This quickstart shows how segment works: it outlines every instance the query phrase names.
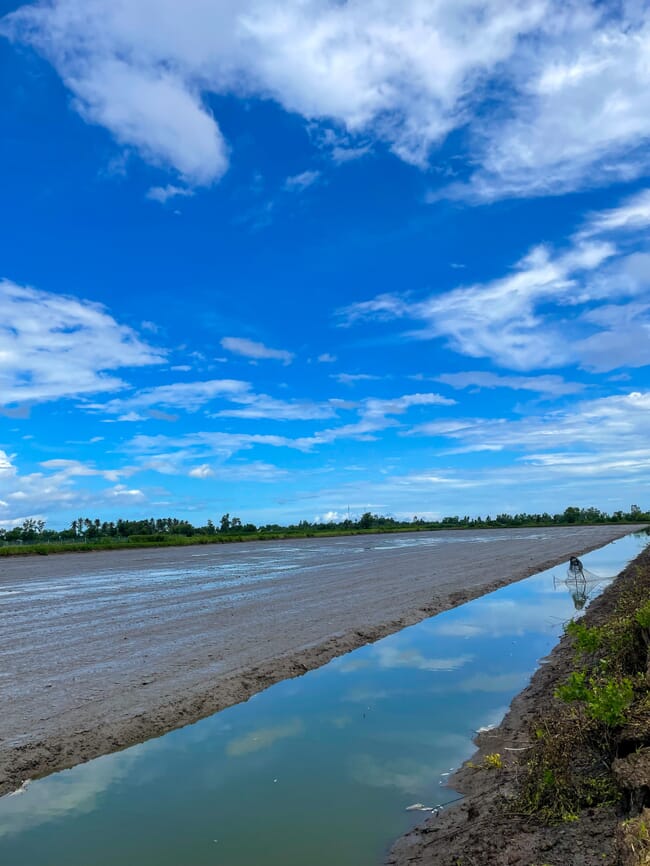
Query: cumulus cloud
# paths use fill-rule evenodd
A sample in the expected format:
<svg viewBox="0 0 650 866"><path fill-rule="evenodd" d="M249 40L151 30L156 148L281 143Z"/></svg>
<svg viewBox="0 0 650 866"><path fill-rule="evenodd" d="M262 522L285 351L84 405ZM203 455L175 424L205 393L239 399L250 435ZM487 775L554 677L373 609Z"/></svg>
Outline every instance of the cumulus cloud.
<svg viewBox="0 0 650 866"><path fill-rule="evenodd" d="M211 477L214 475L214 470L207 464L202 464L191 469L188 474L191 477L203 479Z"/></svg>
<svg viewBox="0 0 650 866"><path fill-rule="evenodd" d="M650 35L650 13L642 3L620 3L615 10L594 1L568 5L557 0L405 0L397 5L389 0L286 0L222 0L218 3L194 0L53 0L24 6L2 20L1 31L17 42L30 43L51 61L74 96L74 106L90 122L103 125L124 145L137 150L147 161L175 170L190 185L215 182L228 167L228 148L207 102L212 94L271 99L318 130L312 136L338 162L354 159L381 142L402 160L425 167L432 151L453 129L469 129L469 163L477 167L470 181L449 194L486 198L533 193L556 193L588 184L632 178L647 168L650 131L650 68L646 62Z"/></svg>
<svg viewBox="0 0 650 866"><path fill-rule="evenodd" d="M117 481L121 478L130 475L135 471L133 467L125 467L118 469L98 469L91 465L77 460L67 459L54 459L45 461L40 464L46 470L51 471L56 475L57 481L64 482L71 478L78 476L88 477L93 476L99 476L109 481Z"/></svg>
<svg viewBox="0 0 650 866"><path fill-rule="evenodd" d="M9 512L3 525L10 526L21 524L27 517L38 518L55 515L60 523L62 513L97 513L99 509L113 507L117 500L141 505L147 495L141 490L125 486L122 481L138 472L137 467L129 465L104 468L92 462L63 458L57 458L41 462L37 471L28 473L20 472L13 459L3 458L4 452L0 452L0 496ZM4 463L8 464L7 471L3 472ZM91 481L86 487L85 480Z"/></svg>
<svg viewBox="0 0 650 866"><path fill-rule="evenodd" d="M126 485L118 484L111 488L107 492L108 496L113 498L124 499L132 501L137 501L145 499L145 495L142 490L135 488L128 488Z"/></svg>
<svg viewBox="0 0 650 866"><path fill-rule="evenodd" d="M9 456L4 450L0 450L0 476L12 476L15 474L16 470Z"/></svg>
<svg viewBox="0 0 650 866"><path fill-rule="evenodd" d="M431 151L453 128L470 128L473 163L479 166L469 184L454 193L489 198L505 194L554 193L586 184L635 177L648 166L647 142L650 136L650 70L646 61L650 32L649 12L642 4L624 3L615 12L594 2L567 5L555 0L438 0L423 5L419 0L361 2L248 0L208 3L204 0L188 0L181 7L172 0L55 0L22 8L4 19L3 30L13 39L31 43L51 60L76 99L77 109L90 121L104 125L122 142L136 148L145 159L174 168L191 183L210 183L225 171L228 157L223 135L201 96L211 93L272 98L285 109L326 127L320 138L338 162L364 154L372 142L384 142L401 160L424 166Z"/></svg>
<svg viewBox="0 0 650 866"><path fill-rule="evenodd" d="M238 355L255 360L264 359L280 360L286 365L291 363L294 357L293 353L285 350L269 348L262 343L245 338L233 337L223 337L220 342L221 346L226 350Z"/></svg>
<svg viewBox="0 0 650 866"><path fill-rule="evenodd" d="M202 93L266 96L308 120L327 120L354 135L368 134L385 142L401 159L423 165L432 145L465 119L464 103L485 76L513 55L520 37L543 23L549 0L515 0L507 5L495 0L441 0L424 6L419 0L407 0L398 7L387 1L338 3L326 0L280 3L275 0L209 3L191 0L180 6L172 0L56 0L23 7L4 19L3 31L15 40L31 43L54 63L84 117L109 129L119 141L136 148L145 159L174 168L191 183L208 183L218 178L227 166L227 150L216 121L200 98Z"/></svg>
<svg viewBox="0 0 650 866"><path fill-rule="evenodd" d="M578 187L629 180L645 173L650 165L650 66L647 61L650 44L650 14L647 5L622 3L615 12L608 6L586 3L579 6L555 7L547 38L522 56L520 89L506 121L491 117L477 136L477 156L480 166L467 188L459 187L455 193L489 199L506 195L559 194Z"/></svg>
<svg viewBox="0 0 650 866"><path fill-rule="evenodd" d="M129 327L119 324L101 305L72 297L21 286L5 280L0 283L0 391L3 403L38 402L114 390L123 387L123 381L110 373L115 370L161 363L164 359L164 352L147 344Z"/></svg>

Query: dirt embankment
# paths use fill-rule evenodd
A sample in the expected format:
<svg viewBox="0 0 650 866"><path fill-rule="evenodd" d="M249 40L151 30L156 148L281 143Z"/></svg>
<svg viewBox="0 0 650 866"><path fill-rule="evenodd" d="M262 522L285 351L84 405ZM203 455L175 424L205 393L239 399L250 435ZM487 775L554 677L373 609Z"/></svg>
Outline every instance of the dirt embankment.
<svg viewBox="0 0 650 866"><path fill-rule="evenodd" d="M243 700L275 682L304 673L337 656L449 608L639 529L631 525L465 532L444 532L247 544L210 548L171 548L18 559L2 562L0 569L0 794L19 786L25 780L59 770L183 726Z"/></svg>
<svg viewBox="0 0 650 866"><path fill-rule="evenodd" d="M386 866L598 866L644 866L650 862L650 723L648 635L630 618L637 635L626 651L636 653L631 672L637 679L634 725L629 719L621 730L592 726L588 739L553 723L561 713L578 725L589 721L553 696L555 691L580 664L574 638L566 634L536 673L528 687L515 698L501 725L476 737L478 751L447 783L466 797L463 801L400 838L389 853ZM522 808L522 782L529 778L532 766L542 774L541 764L534 762L539 739L550 730L556 739L553 749L572 748L572 754L560 758L586 772L597 774L596 800L610 801L604 805L583 806L569 799L569 812L550 826ZM646 549L590 606L581 622L591 631L618 628L625 605L650 600L650 549ZM612 740L593 749L593 730ZM602 665L600 648L594 655L593 663ZM535 792L543 792L544 779Z"/></svg>

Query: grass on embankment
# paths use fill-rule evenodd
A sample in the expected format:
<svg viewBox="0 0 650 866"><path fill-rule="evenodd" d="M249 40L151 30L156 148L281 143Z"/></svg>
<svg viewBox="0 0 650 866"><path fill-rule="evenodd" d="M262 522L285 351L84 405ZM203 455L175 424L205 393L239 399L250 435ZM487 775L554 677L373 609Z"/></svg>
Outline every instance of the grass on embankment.
<svg viewBox="0 0 650 866"><path fill-rule="evenodd" d="M603 807L614 808L620 819L616 834L616 862L628 866L646 866L650 859L650 554L644 554L631 568L609 610L592 625L573 621L566 626L573 650L572 668L555 690L554 699L531 721L529 746L518 759L515 768L515 795L506 802L504 808L514 814L546 825L579 822L583 815ZM501 756L490 756L494 765Z"/></svg>

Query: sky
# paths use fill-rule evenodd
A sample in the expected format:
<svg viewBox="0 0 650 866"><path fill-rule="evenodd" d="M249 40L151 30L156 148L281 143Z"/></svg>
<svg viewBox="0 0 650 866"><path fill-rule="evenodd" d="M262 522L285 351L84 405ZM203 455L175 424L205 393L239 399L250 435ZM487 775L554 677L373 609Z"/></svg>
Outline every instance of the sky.
<svg viewBox="0 0 650 866"><path fill-rule="evenodd" d="M53 0L28 4L0 2L0 528L34 517L62 529L78 516L105 519L176 516L199 524L227 513L258 524L355 518L368 511L402 519L562 510L569 505L616 510L650 506L650 8L647 3L550 0Z"/></svg>

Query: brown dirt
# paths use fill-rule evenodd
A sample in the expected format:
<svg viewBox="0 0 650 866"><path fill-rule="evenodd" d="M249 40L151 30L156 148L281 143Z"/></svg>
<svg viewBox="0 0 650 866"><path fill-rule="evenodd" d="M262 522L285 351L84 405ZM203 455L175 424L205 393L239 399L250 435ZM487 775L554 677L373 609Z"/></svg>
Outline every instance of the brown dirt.
<svg viewBox="0 0 650 866"><path fill-rule="evenodd" d="M442 611L606 543L641 527L599 526L544 529L425 533L263 543L211 548L171 548L4 560L0 565L0 699L0 795L19 786L24 779L42 776L181 727L245 699L277 681L302 674L337 656Z"/></svg>
<svg viewBox="0 0 650 866"><path fill-rule="evenodd" d="M414 864L421 866L597 866L618 866L627 860L621 858L620 823L625 802L620 807L606 806L581 811L579 821L553 826L546 826L513 813L506 800L514 793L518 759L530 744L529 733L531 720L539 718L540 711L553 705L555 689L574 667L574 654L570 638L564 637L536 673L528 687L515 698L501 725L476 737L477 753L447 783L466 797L461 803L413 830L397 841L387 857L387 866ZM589 625L600 625L612 617L619 598L631 581L637 578L638 568L650 569L650 549L646 549L590 606L583 621ZM613 763L614 774L624 789L628 786L638 792L644 784L649 786L647 749L629 759ZM493 771L481 766L489 753L499 753L504 759L504 769Z"/></svg>

